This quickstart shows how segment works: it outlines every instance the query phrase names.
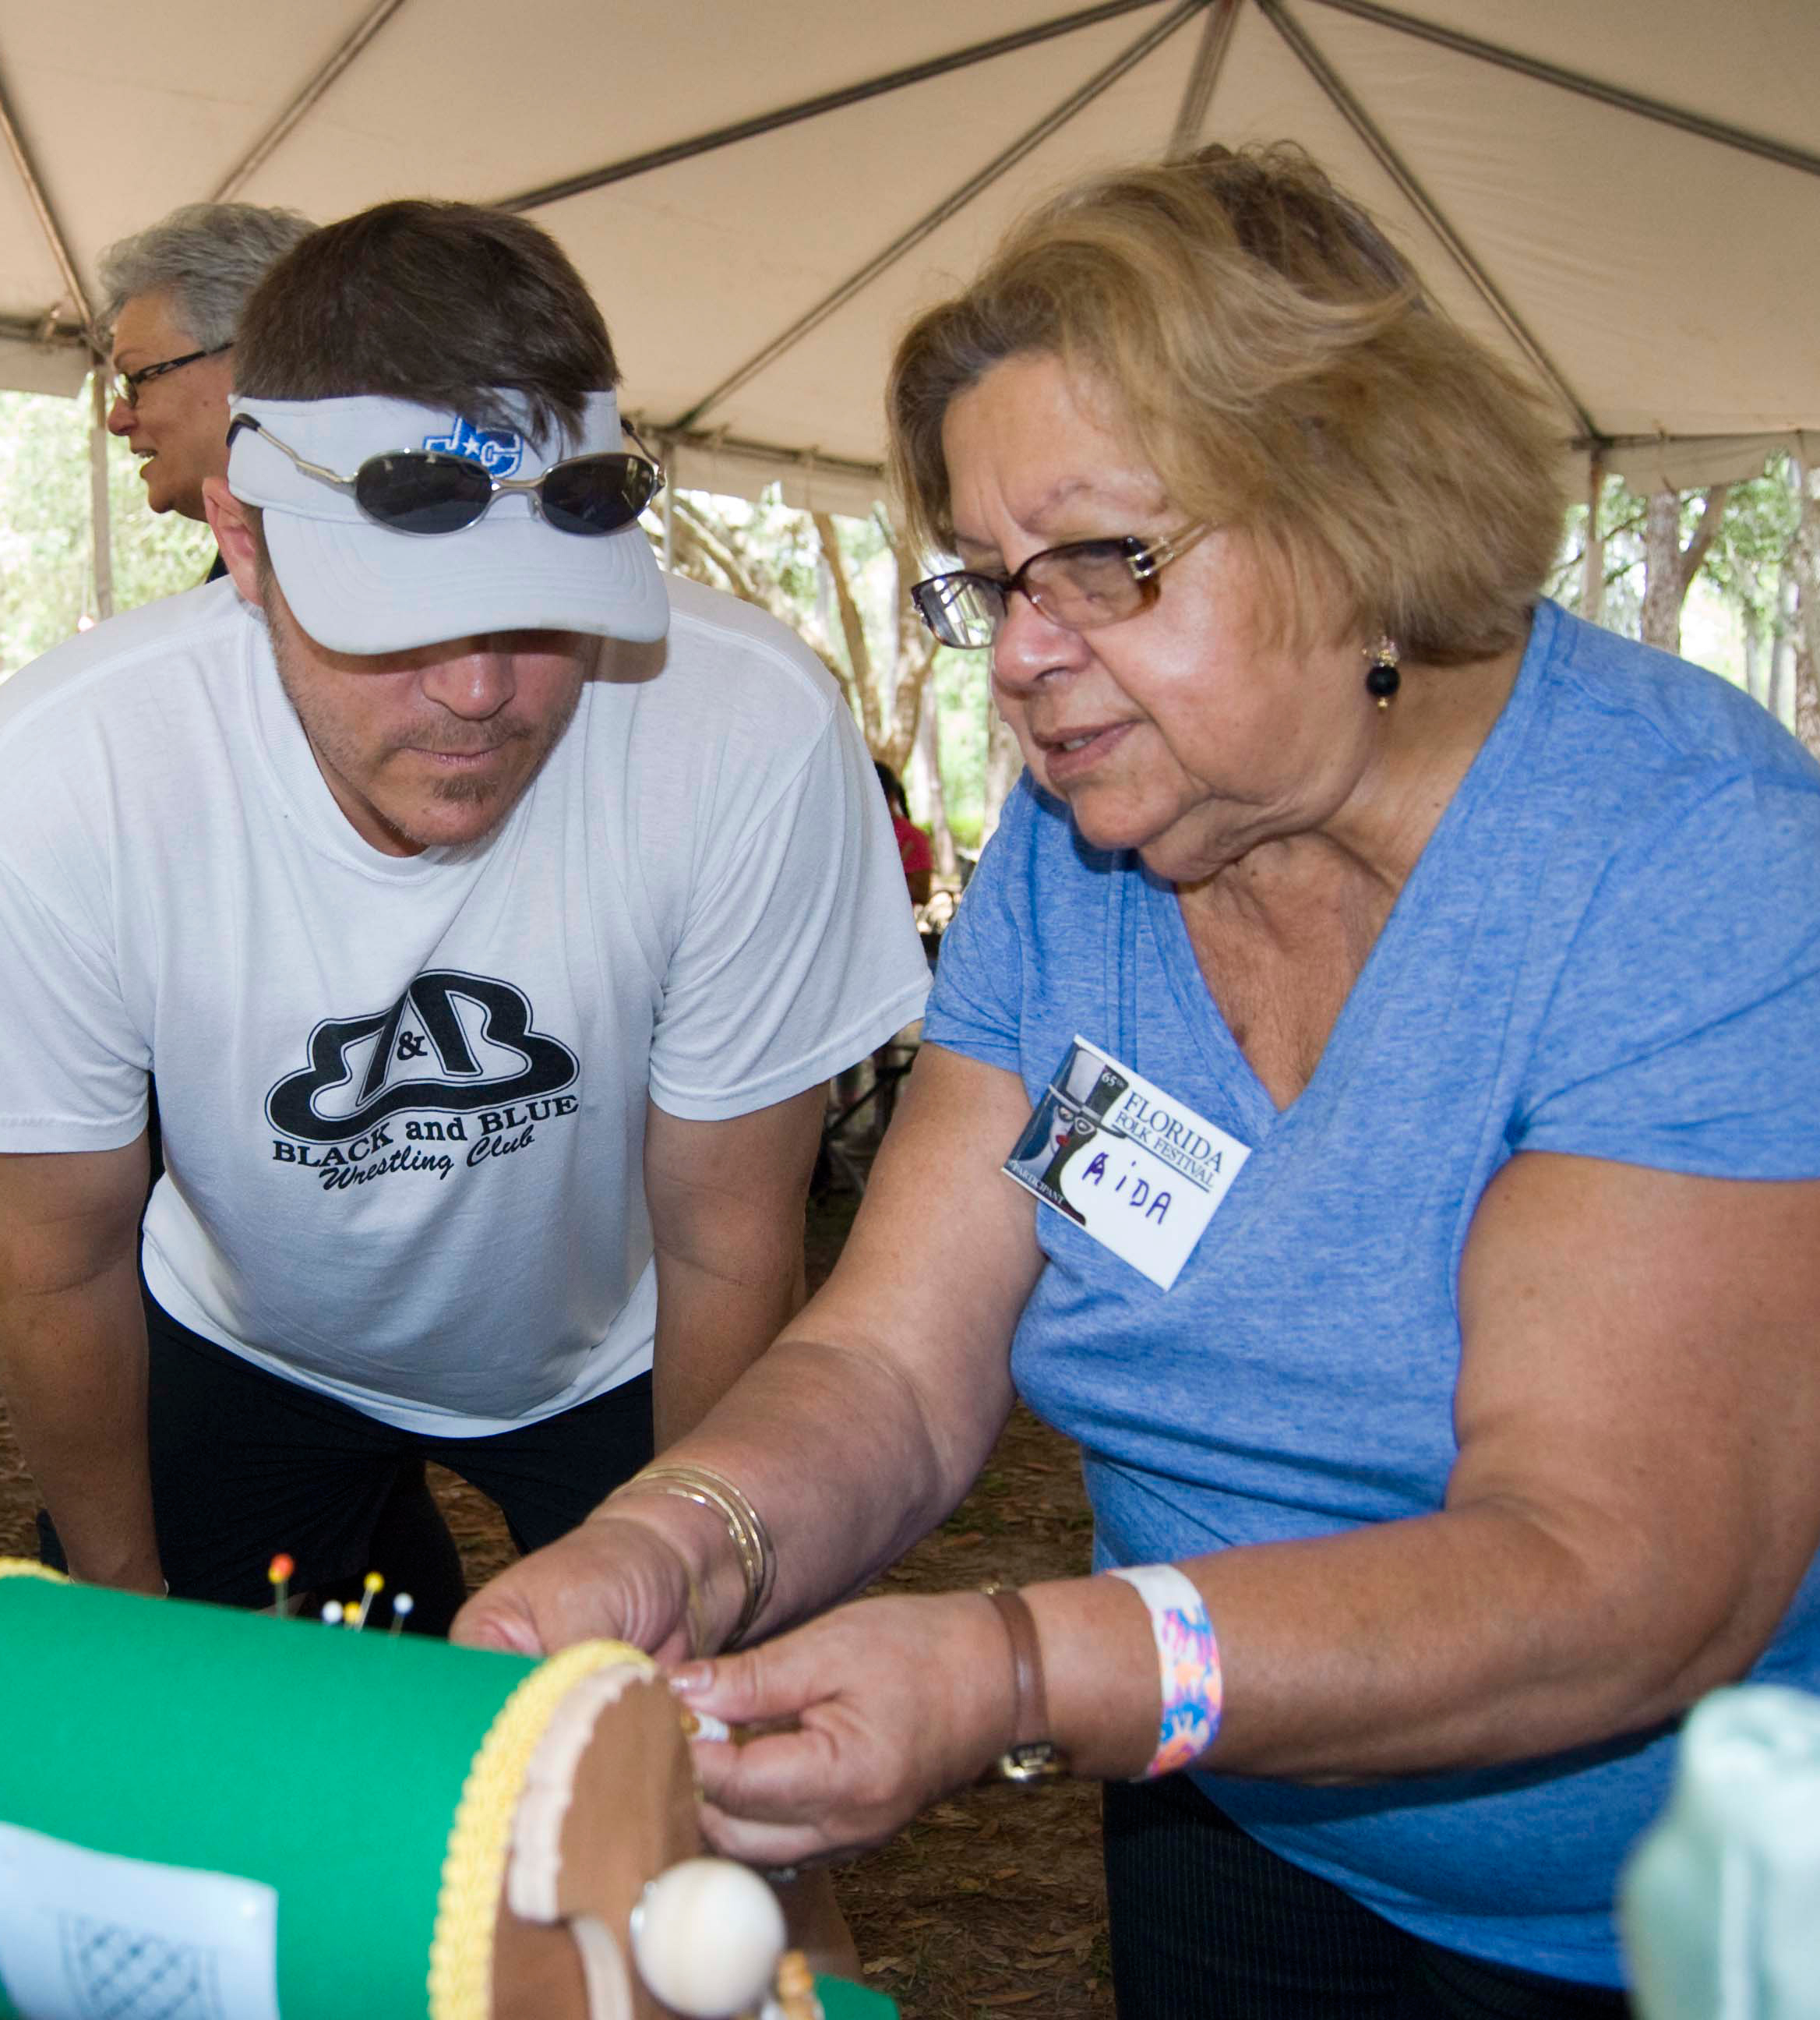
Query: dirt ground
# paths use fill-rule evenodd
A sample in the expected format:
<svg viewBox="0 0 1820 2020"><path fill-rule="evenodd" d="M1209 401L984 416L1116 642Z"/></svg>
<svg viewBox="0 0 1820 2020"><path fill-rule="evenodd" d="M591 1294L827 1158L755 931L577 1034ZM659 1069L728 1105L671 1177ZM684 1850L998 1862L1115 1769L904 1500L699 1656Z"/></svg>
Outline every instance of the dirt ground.
<svg viewBox="0 0 1820 2020"><path fill-rule="evenodd" d="M1025 2013L1043 2020L1079 2020L1112 2014L1099 1860L1097 1790L1066 1782L1033 1792L1002 1789L971 1792L937 1805L886 1847L839 1870L836 1883L872 1985L896 1999L905 2020L992 2020L992 2016ZM1013 1419L971 1495L946 1524L885 1576L881 1589L933 1592L998 1580L1017 1584L1086 1570L1091 1527L1073 1448L1021 1411ZM512 1550L492 1504L451 1475L436 1473L437 1496L460 1547L472 1586L507 1562ZM35 1556L34 1495L0 1408L0 1555ZM831 1268L857 1202L839 1193L815 1205L810 1219L811 1283Z"/></svg>

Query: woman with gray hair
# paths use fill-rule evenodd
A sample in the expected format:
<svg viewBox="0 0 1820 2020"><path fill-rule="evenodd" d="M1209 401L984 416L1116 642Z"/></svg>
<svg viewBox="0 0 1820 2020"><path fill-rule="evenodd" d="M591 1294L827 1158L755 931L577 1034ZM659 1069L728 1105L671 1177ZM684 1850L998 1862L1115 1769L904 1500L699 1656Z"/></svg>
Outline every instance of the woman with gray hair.
<svg viewBox="0 0 1820 2020"><path fill-rule="evenodd" d="M915 592L944 644L991 653L994 690L1028 765L946 939L919 1064L834 1277L708 1420L576 1531L471 1603L466 1636L527 1648L611 1628L672 1659L686 1701L760 1735L699 1747L710 1834L737 1856L792 1865L880 1840L936 1796L985 1773L1104 1779L1115 1981L1125 2018L1612 2015L1624 2009L1611 1909L1618 1863L1663 1797L1675 1720L1701 1692L1746 1675L1820 1680L1820 769L1754 704L1709 675L1579 623L1539 595L1561 523L1557 445L1524 386L1430 304L1367 219L1297 151L1217 150L1072 191L1026 223L973 285L912 328L889 392L896 456L914 525L951 565ZM944 1518L988 1456L1015 1393L1081 1443L1096 1518L1094 1575L1002 1593L835 1603Z"/></svg>
<svg viewBox="0 0 1820 2020"><path fill-rule="evenodd" d="M230 353L244 305L270 267L316 227L296 212L240 204L199 203L182 207L141 233L109 246L100 258L103 325L112 330L113 384L107 426L140 456L150 510L204 520L201 486L205 477L226 474L227 398L233 384Z"/></svg>

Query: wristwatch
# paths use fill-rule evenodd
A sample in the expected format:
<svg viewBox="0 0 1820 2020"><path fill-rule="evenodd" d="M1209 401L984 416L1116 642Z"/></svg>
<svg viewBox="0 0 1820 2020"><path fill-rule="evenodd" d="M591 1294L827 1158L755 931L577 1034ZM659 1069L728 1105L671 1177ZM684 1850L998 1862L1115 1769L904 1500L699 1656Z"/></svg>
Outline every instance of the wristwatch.
<svg viewBox="0 0 1820 2020"><path fill-rule="evenodd" d="M1039 1740L1013 1745L991 1764L982 1779L1028 1786L1060 1779L1070 1774L1068 1758L1064 1751L1050 1740Z"/></svg>
<svg viewBox="0 0 1820 2020"><path fill-rule="evenodd" d="M1034 1619L1024 1597L1013 1589L993 1585L983 1588L983 1594L992 1603L1006 1629L1013 1659L1015 1703L1013 1744L985 1770L981 1779L1027 1786L1059 1780L1071 1772L1066 1752L1046 1735L1048 1721L1039 1646Z"/></svg>

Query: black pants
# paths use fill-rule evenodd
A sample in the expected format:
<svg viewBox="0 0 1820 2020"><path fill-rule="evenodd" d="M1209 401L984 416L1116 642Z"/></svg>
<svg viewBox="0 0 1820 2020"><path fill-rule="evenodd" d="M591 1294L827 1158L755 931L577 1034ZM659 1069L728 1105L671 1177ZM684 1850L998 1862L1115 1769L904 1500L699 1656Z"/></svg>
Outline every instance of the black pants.
<svg viewBox="0 0 1820 2020"><path fill-rule="evenodd" d="M154 1517L162 1566L174 1595L254 1609L271 1604L268 1567L281 1552L294 1559L293 1591L335 1595L377 1569L391 1590L411 1593L413 1629L441 1633L465 1595L459 1556L424 1479L426 1459L446 1466L498 1503L518 1549L534 1550L573 1528L614 1488L650 1459L652 1447L650 1375L644 1375L574 1410L495 1436L463 1438L401 1431L256 1367L180 1325L147 1295L150 1448ZM47 1562L61 1564L61 1550L46 1518L39 1518Z"/></svg>
<svg viewBox="0 0 1820 2020"><path fill-rule="evenodd" d="M1109 1784L1104 1797L1105 1850L1115 1988L1119 2020L1615 2020L1630 2010L1622 1993L1488 1964L1423 1941L1386 1921L1337 1887L1272 1854L1238 1829L1184 1775L1142 1785Z"/></svg>

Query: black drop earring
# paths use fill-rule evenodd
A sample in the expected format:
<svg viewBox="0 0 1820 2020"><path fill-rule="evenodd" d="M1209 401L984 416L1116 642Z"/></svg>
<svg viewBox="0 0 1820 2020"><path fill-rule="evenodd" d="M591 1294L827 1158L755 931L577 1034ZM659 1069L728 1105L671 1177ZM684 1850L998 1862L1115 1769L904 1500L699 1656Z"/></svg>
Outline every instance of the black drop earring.
<svg viewBox="0 0 1820 2020"><path fill-rule="evenodd" d="M1387 634L1382 635L1372 651L1365 683L1368 692L1376 699L1380 710L1388 710L1391 699L1400 689L1399 652L1397 645Z"/></svg>

